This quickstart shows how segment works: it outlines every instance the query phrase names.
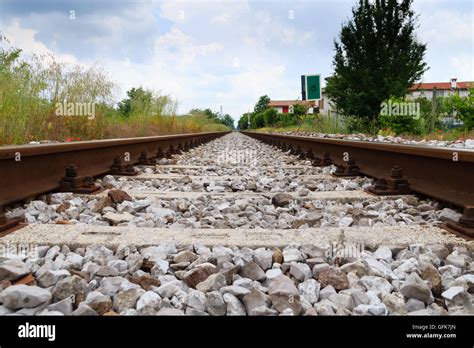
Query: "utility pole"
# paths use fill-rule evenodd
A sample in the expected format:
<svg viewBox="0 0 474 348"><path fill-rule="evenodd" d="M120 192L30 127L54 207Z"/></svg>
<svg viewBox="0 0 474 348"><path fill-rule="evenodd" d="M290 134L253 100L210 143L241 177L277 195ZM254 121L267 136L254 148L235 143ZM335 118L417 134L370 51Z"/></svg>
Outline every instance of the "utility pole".
<svg viewBox="0 0 474 348"><path fill-rule="evenodd" d="M247 114L248 116L248 122L247 129L250 129L250 112L249 110Z"/></svg>

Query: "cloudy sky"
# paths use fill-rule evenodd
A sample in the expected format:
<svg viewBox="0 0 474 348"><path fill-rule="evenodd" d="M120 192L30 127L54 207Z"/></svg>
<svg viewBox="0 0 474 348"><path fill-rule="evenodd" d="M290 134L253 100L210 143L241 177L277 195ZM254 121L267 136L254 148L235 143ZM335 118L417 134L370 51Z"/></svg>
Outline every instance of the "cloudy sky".
<svg viewBox="0 0 474 348"><path fill-rule="evenodd" d="M319 73L325 78L332 73L333 43L343 22L349 19L355 0L253 1L228 1L74 0L67 1L47 0L40 1L30 0L16 1L0 0L0 31L9 39L11 44L21 48L27 53L52 53L62 61L86 65L100 63L120 88L116 99L123 97L129 88L141 85L170 95L179 101L179 111L185 113L195 107L210 107L217 112L222 104L223 111L238 119L241 114L251 109L260 95L267 94L273 99L297 99L300 95L300 74ZM447 81L454 76L461 80L474 80L473 64L474 50L474 3L470 0L415 0L414 7L419 16L418 39L428 44L426 59L430 69L422 79L427 82Z"/></svg>

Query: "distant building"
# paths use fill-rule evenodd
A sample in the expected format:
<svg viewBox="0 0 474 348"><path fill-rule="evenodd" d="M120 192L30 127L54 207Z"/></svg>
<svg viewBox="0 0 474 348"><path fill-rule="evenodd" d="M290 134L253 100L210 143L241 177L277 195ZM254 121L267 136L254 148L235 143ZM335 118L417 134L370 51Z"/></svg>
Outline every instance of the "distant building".
<svg viewBox="0 0 474 348"><path fill-rule="evenodd" d="M456 93L461 97L465 97L468 96L469 88L474 88L474 81L457 82L457 78L453 78L450 82L441 82L419 83L413 84L409 89L406 95L406 99L410 100L420 98L432 99L434 88L438 89L436 93L438 97L446 97ZM319 113L327 115L336 112L335 107L330 101L325 88L322 88L322 97L319 103Z"/></svg>
<svg viewBox="0 0 474 348"><path fill-rule="evenodd" d="M411 86L406 96L407 99L412 99L421 98L432 99L434 87L437 89L437 96L446 97L456 93L461 97L465 97L468 96L469 88L474 88L474 81L457 82L457 78L454 78L449 82L418 83Z"/></svg>
<svg viewBox="0 0 474 348"><path fill-rule="evenodd" d="M307 107L308 107L308 114L317 113L318 109L318 107L315 108L315 102L313 101L291 100L271 100L268 105L268 106L276 109L278 113L290 113L290 107L293 105L298 105L296 104L303 105Z"/></svg>

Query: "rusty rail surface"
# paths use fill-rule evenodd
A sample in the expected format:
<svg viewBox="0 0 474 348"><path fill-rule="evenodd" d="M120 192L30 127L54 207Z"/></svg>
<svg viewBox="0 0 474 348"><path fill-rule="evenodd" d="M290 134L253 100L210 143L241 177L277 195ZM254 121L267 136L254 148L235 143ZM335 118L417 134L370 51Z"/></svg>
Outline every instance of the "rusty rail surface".
<svg viewBox="0 0 474 348"><path fill-rule="evenodd" d="M80 179L102 175L110 172L115 161L121 162L124 158L129 157L129 162L122 162L122 168L136 163L145 154L145 161L151 158L166 156L167 151L181 149L186 149L211 140L228 133L229 132L209 132L201 133L132 138L90 141L85 141L69 143L11 146L0 147L0 207L15 202L47 192L57 190L63 185L71 184L73 186L82 185ZM68 169L71 178L62 183L62 179L66 173ZM87 192L87 183L83 191Z"/></svg>
<svg viewBox="0 0 474 348"><path fill-rule="evenodd" d="M371 192L375 193L379 191L390 194L390 183L400 183L400 189L395 193L403 193L414 192L464 209L464 214L460 221L463 227L462 233L474 235L474 150L380 143L286 135L243 131L242 133L269 144L293 150L294 153L304 156L310 151L311 156L320 157L326 152L326 157L339 166L338 171L341 176L350 176L353 170L362 175L377 178L377 184L372 188Z"/></svg>

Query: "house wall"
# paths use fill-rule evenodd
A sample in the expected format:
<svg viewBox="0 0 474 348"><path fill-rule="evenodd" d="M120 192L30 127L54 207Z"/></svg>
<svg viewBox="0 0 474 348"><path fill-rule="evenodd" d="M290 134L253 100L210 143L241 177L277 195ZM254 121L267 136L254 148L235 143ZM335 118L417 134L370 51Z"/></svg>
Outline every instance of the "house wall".
<svg viewBox="0 0 474 348"><path fill-rule="evenodd" d="M409 92L406 96L407 99L415 99L424 97L425 98L430 100L433 96L433 91L431 90L423 90L419 91L415 91ZM453 93L458 93L460 97L464 97L468 96L468 90L463 89L463 90L454 91L452 90L437 90L437 96L440 97L445 97L455 94Z"/></svg>

